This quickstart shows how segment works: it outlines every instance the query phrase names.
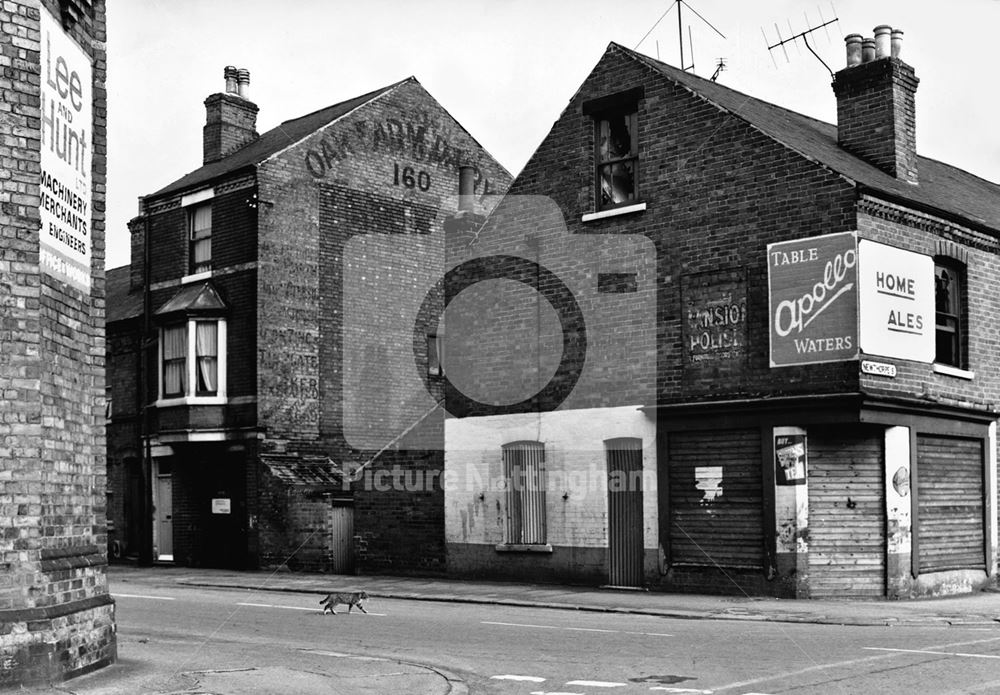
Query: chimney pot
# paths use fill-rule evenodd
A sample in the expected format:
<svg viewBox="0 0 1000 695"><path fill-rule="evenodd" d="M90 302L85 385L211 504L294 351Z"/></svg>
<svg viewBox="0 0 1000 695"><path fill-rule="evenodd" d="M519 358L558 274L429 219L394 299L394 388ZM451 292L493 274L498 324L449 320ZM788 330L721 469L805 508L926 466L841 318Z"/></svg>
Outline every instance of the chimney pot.
<svg viewBox="0 0 1000 695"><path fill-rule="evenodd" d="M868 38L861 40L861 64L853 65L853 58L849 57L849 66L835 74L832 87L837 98L838 144L848 152L866 161L899 180L914 184L918 182L918 161L915 136L915 94L919 82L912 67L900 60L893 60L893 42L899 41L896 32L883 27L876 27L876 34L882 42L886 36L891 36L889 50L876 59L876 39ZM846 37L850 52L857 50L858 35Z"/></svg>
<svg viewBox="0 0 1000 695"><path fill-rule="evenodd" d="M904 33L903 30L897 29L893 29L891 33L891 57L898 59L901 52Z"/></svg>
<svg viewBox="0 0 1000 695"><path fill-rule="evenodd" d="M864 38L862 44L862 63L867 63L872 62L875 58L876 53L875 48L875 40L872 38Z"/></svg>
<svg viewBox="0 0 1000 695"><path fill-rule="evenodd" d="M226 66L224 70L224 76L226 84L226 93L237 94L237 76L238 72L236 67L232 66Z"/></svg>
<svg viewBox="0 0 1000 695"><path fill-rule="evenodd" d="M846 56L848 68L861 64L862 60L862 36L859 34L850 34L845 38L846 46Z"/></svg>
<svg viewBox="0 0 1000 695"><path fill-rule="evenodd" d="M890 38L892 31L891 25L880 25L874 28L875 54L875 59L880 59L889 57L891 52L890 43Z"/></svg>
<svg viewBox="0 0 1000 695"><path fill-rule="evenodd" d="M248 91L250 80L250 75L249 70L240 68L237 72L238 92L237 92L240 97L245 99L249 99Z"/></svg>

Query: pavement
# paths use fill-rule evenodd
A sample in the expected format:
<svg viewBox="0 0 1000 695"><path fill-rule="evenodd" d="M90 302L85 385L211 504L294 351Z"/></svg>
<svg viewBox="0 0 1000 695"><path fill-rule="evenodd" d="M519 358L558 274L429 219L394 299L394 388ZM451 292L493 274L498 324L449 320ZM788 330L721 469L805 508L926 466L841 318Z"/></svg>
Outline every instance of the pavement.
<svg viewBox="0 0 1000 695"><path fill-rule="evenodd" d="M228 588L259 593L290 592L309 594L317 599L329 591L364 589L373 598L383 598L660 616L671 618L877 626L932 625L992 626L1000 630L1000 591L994 589L958 596L909 600L816 600L675 594L589 587L429 578L311 574L285 571L237 571L161 566L144 568L114 564L108 571L111 594L129 592L131 584L148 590L149 585ZM72 695L244 695L254 693L292 692L304 695L327 693L358 695L382 695L387 692L405 692L411 695L467 695L468 689L461 677L434 667L399 660L347 654L327 654L338 657L334 672L319 674L279 663L243 669L177 668L178 655L170 651L186 645L154 644L119 633L119 659L114 665L62 683L22 689L21 693L60 693Z"/></svg>
<svg viewBox="0 0 1000 695"><path fill-rule="evenodd" d="M166 567L141 568L113 565L108 572L113 593L118 585L134 581L154 580L193 586L234 588L260 592L277 591L322 595L331 591L363 589L372 597L428 601L452 602L649 615L683 619L743 620L848 625L886 626L899 625L988 625L1000 628L1000 591L994 589L956 596L907 600L857 600L780 599L764 597L681 594L545 584L475 581L435 578L315 574L284 571L239 571Z"/></svg>

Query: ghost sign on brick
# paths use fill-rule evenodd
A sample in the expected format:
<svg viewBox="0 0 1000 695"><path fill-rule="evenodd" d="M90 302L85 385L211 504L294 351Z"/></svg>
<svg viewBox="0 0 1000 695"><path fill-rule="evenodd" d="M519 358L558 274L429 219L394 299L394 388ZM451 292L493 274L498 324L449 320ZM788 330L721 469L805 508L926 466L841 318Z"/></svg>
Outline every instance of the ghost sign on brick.
<svg viewBox="0 0 1000 695"><path fill-rule="evenodd" d="M41 147L40 216L41 220L39 261L42 271L86 293L90 292L92 244L90 225L92 216L92 64L87 54L63 32L59 22L43 10L41 14Z"/></svg>
<svg viewBox="0 0 1000 695"><path fill-rule="evenodd" d="M932 257L861 239L859 246L860 330L860 346L862 351L867 354L931 363L935 356L935 288L934 263Z"/></svg>
<svg viewBox="0 0 1000 695"><path fill-rule="evenodd" d="M772 244L767 246L770 325L770 365L774 367L852 360L858 357L858 260L856 232L845 232Z"/></svg>

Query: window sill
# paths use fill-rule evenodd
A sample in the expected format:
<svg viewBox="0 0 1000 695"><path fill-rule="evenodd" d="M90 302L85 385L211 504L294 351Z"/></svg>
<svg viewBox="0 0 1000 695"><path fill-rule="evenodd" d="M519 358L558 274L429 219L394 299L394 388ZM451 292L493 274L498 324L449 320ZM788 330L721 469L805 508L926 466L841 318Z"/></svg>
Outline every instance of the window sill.
<svg viewBox="0 0 1000 695"><path fill-rule="evenodd" d="M597 212L584 214L581 219L582 222L587 222L623 215L639 212L646 210L646 202L635 204L622 207L614 208Z"/></svg>
<svg viewBox="0 0 1000 695"><path fill-rule="evenodd" d="M974 379L975 375L973 371L966 370L944 364L934 363L932 366L933 372L962 379L970 380Z"/></svg>
<svg viewBox="0 0 1000 695"><path fill-rule="evenodd" d="M554 548L549 544L497 544L494 549L498 552L514 552L537 553L552 553Z"/></svg>
<svg viewBox="0 0 1000 695"><path fill-rule="evenodd" d="M213 271L209 270L183 276L180 281L181 284L188 284L199 281L210 279Z"/></svg>
<svg viewBox="0 0 1000 695"><path fill-rule="evenodd" d="M154 405L158 408L192 405L227 405L228 399L224 396L186 396L182 397L162 398L157 400Z"/></svg>

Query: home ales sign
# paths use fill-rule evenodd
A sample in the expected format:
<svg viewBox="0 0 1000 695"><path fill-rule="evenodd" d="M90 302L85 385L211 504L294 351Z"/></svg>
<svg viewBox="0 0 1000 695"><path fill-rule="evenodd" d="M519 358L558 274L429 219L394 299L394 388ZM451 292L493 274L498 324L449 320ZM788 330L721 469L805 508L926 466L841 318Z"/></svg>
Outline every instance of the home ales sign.
<svg viewBox="0 0 1000 695"><path fill-rule="evenodd" d="M770 365L774 367L854 360L862 353L925 362L934 361L934 277L933 260L927 256L865 240L859 243L855 232L846 232L768 245L767 249L770 323Z"/></svg>

